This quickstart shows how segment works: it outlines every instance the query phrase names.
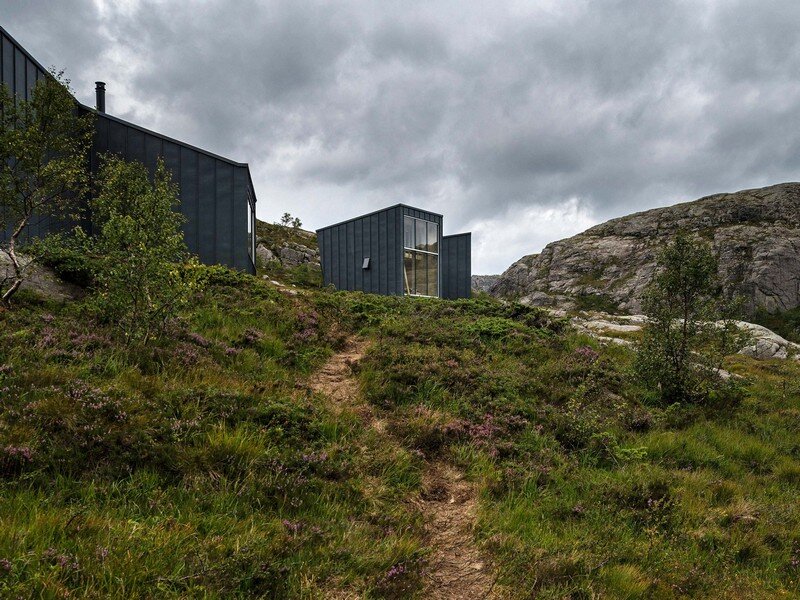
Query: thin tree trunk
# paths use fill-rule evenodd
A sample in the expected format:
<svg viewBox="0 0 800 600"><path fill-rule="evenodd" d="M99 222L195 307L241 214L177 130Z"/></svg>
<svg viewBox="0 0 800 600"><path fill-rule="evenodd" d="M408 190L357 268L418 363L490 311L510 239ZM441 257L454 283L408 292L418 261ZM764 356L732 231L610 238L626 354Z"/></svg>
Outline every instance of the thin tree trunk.
<svg viewBox="0 0 800 600"><path fill-rule="evenodd" d="M23 270L15 251L17 240L28 223L29 216L25 216L18 226L12 234L9 240L8 249L4 251L10 257L14 271L14 275L12 284L2 297L2 302L8 305L11 299L19 289L24 281Z"/></svg>

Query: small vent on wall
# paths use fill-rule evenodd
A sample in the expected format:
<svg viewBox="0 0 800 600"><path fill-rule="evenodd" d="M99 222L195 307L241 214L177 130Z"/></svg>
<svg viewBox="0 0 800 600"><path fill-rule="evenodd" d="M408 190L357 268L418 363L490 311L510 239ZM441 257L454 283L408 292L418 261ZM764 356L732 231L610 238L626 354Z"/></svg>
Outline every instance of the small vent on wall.
<svg viewBox="0 0 800 600"><path fill-rule="evenodd" d="M369 257L365 257L363 260L362 267L363 270L368 270L370 267L370 259Z"/></svg>

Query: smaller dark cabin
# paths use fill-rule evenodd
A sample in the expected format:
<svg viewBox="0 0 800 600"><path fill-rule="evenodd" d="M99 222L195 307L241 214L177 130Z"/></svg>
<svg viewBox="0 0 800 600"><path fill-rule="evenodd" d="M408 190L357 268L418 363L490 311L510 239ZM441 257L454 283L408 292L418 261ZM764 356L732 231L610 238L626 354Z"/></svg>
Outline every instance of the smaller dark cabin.
<svg viewBox="0 0 800 600"><path fill-rule="evenodd" d="M443 236L443 216L402 204L390 207L317 230L324 282L341 290L361 291L385 295L404 295L453 299L471 297L471 233Z"/></svg>

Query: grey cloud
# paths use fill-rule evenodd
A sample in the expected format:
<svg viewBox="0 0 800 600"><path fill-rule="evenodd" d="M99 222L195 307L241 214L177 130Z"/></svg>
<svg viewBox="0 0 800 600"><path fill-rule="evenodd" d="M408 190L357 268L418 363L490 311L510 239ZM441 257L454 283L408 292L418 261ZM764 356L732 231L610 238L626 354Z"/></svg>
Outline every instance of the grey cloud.
<svg viewBox="0 0 800 600"><path fill-rule="evenodd" d="M380 61L395 59L421 64L428 64L445 60L448 54L447 42L445 37L434 27L428 23L417 21L402 23L394 21L389 21L381 24L369 35L369 47L374 57Z"/></svg>
<svg viewBox="0 0 800 600"><path fill-rule="evenodd" d="M76 0L72 2L0 2L0 24L13 36L46 68L65 69L67 77L72 80L72 87L80 91L92 80L93 74L79 68L89 63L107 47L107 39L100 26L101 22L96 6L91 0Z"/></svg>
<svg viewBox="0 0 800 600"><path fill-rule="evenodd" d="M131 95L127 117L252 165L262 218L272 219L286 211L300 215L308 227L399 201L422 204L448 216L448 228L476 226L482 248L519 214L531 219L498 251L474 256L476 271L498 271L523 254L537 250L550 231L534 217L539 212L555 223L560 207L569 206L576 227L633 211L712 193L795 179L800 165L800 87L796 82L800 66L800 4L786 0L686 1L609 0L575 3L467 3L454 1L387 3L353 0L331 3L315 0L168 2L143 0L126 9L109 2L101 12L93 2L59 3L1 1L3 25L45 63L56 62L88 87L97 71L115 64Z"/></svg>

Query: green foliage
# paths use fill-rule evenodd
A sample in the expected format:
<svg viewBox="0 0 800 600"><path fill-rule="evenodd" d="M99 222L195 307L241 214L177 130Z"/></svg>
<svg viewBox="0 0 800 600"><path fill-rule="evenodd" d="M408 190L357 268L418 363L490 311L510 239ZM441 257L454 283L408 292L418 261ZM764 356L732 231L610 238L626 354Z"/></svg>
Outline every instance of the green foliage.
<svg viewBox="0 0 800 600"><path fill-rule="evenodd" d="M79 231L75 231L70 234L59 233L50 235L42 239L34 240L25 250L38 257L40 263L50 268L64 281L86 288L91 287L94 283L97 266L95 258L88 252L85 236Z"/></svg>
<svg viewBox="0 0 800 600"><path fill-rule="evenodd" d="M297 217L293 217L290 213L287 212L282 215L280 222L280 225L287 228L291 227L295 229L299 229L302 225L302 221Z"/></svg>
<svg viewBox="0 0 800 600"><path fill-rule="evenodd" d="M792 361L759 361L740 355L726 357L723 368L742 378L743 401L722 412L709 403L657 404L630 374L636 357L629 347L601 345L539 309L488 299L446 301L312 290L293 295L260 279L221 267L202 267L206 289L171 322L169 332L146 346L126 347L115 337L114 324L90 321L79 306L50 304L21 293L16 311L0 311L0 596L158 597L419 597L430 550L417 500L427 462L455 463L479 490L475 539L497 577L495 591L508 598L796 597L800 559L800 365ZM355 368L376 426L366 426L364 406L332 401L307 389L324 360L354 333L372 340L366 356Z"/></svg>
<svg viewBox="0 0 800 600"><path fill-rule="evenodd" d="M575 303L577 310L586 311L596 311L614 314L619 312L619 304L606 294L582 293L575 296Z"/></svg>
<svg viewBox="0 0 800 600"><path fill-rule="evenodd" d="M0 246L0 250L8 256L12 269L11 274L0 280L0 292L3 301L8 304L25 279L27 271L36 261L23 263L17 255L18 246L31 219L48 217L57 220L70 218L76 207L76 201L86 190L88 182L88 151L91 141L91 116L79 116L76 103L61 72L52 72L50 76L37 81L28 100L13 97L6 86L0 87L0 208L0 229L9 228L11 233L7 241Z"/></svg>
<svg viewBox="0 0 800 600"><path fill-rule="evenodd" d="M178 199L177 188L163 162L159 160L152 184L144 164L127 162L113 156L106 158L101 168L97 193L90 203L97 234L85 242L91 254L96 257L96 293L93 300L104 320L115 323L128 342L146 342L152 335L160 333L165 326L201 287L201 270L197 261L189 256L181 229L183 218L175 209Z"/></svg>
<svg viewBox="0 0 800 600"><path fill-rule="evenodd" d="M718 262L708 242L691 239L685 232L679 232L673 241L660 254L656 273L644 296L643 309L648 318L638 349L636 368L641 381L656 393L662 403L666 403L707 400L712 393L718 396L720 389L733 387L733 381L726 385L718 374L723 357L743 345L743 338L732 319L736 312L735 308L724 301L717 274Z"/></svg>
<svg viewBox="0 0 800 600"><path fill-rule="evenodd" d="M768 313L762 310L757 311L753 317L753 322L766 327L788 340L796 343L800 343L800 306L790 310L777 313Z"/></svg>

